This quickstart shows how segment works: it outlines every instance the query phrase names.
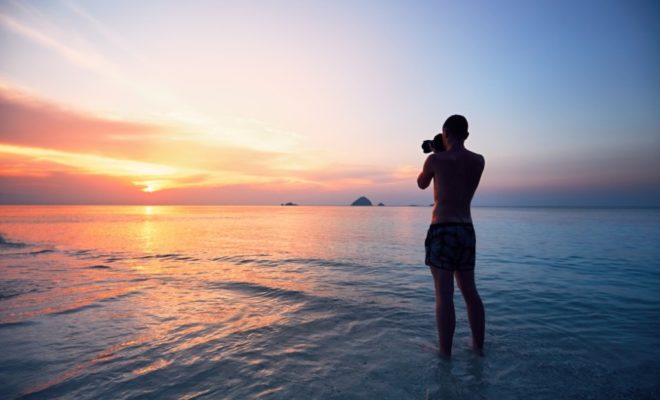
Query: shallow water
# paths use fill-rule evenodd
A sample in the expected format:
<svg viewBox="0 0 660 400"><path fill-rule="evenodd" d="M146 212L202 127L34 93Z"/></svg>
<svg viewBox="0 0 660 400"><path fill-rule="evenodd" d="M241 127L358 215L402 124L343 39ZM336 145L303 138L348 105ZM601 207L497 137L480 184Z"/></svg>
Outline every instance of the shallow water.
<svg viewBox="0 0 660 400"><path fill-rule="evenodd" d="M430 214L430 208L394 207L140 207L6 206L0 211L0 398L283 398L430 398L453 399L527 398L540 399L573 398L660 398L660 294L660 210L476 208L473 214L478 237L477 281L487 312L486 357L480 360L469 351L470 335L460 292L456 291L457 325L452 362L437 358L433 292L429 269L423 265L423 241Z"/></svg>

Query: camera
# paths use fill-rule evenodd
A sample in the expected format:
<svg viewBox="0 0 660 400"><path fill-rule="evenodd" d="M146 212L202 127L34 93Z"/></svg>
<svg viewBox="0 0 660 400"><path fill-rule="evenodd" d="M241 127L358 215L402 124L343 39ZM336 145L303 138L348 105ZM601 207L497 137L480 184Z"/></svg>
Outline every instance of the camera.
<svg viewBox="0 0 660 400"><path fill-rule="evenodd" d="M435 150L436 151L444 151L444 145L442 139L442 134L440 133L435 136L433 140L425 140L423 141L421 146L424 153L429 153Z"/></svg>

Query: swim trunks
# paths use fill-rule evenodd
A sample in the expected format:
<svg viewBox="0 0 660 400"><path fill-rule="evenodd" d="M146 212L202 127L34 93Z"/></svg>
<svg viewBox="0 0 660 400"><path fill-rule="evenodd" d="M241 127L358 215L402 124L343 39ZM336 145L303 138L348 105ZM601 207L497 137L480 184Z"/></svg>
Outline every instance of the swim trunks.
<svg viewBox="0 0 660 400"><path fill-rule="evenodd" d="M426 254L425 261L426 265L431 266L450 271L463 270L474 270L475 266L475 258L476 238L474 229L472 223L437 223L430 225L425 242L425 248Z"/></svg>

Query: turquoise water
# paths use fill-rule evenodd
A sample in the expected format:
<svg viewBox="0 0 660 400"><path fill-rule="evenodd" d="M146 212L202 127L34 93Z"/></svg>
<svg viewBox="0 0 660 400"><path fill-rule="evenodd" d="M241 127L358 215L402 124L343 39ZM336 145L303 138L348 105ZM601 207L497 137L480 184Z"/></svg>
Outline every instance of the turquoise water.
<svg viewBox="0 0 660 400"><path fill-rule="evenodd" d="M430 208L394 207L54 207L0 207L0 398L281 398L476 399L519 398L644 399L660 398L660 292L660 210L476 208L473 215L478 238L477 283L486 307L486 358L471 354L469 331L460 292L456 291L457 323L453 358L449 363L437 358L433 288L428 267L423 265L423 241L430 216Z"/></svg>

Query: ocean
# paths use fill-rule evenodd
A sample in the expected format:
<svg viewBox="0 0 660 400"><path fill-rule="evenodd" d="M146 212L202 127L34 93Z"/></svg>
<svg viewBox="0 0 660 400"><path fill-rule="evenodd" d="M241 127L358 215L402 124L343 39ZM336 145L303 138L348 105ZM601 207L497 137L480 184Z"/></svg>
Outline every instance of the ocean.
<svg viewBox="0 0 660 400"><path fill-rule="evenodd" d="M428 267L424 265L423 242L432 212L429 207L65 206L2 206L0 216L0 398L157 399L605 399L660 399L660 209L474 208L473 213L477 239L476 281L486 308L486 357L479 358L470 351L470 333L460 291L455 290L457 320L452 361L438 358L433 285Z"/></svg>

